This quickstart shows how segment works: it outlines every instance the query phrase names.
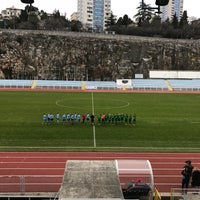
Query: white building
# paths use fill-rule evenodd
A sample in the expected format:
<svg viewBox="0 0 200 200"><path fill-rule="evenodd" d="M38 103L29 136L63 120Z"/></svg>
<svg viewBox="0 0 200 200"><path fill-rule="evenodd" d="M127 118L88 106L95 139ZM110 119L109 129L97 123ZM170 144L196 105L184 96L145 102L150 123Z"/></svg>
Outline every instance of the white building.
<svg viewBox="0 0 200 200"><path fill-rule="evenodd" d="M105 24L107 20L110 16L111 12L111 0L78 0L78 20L82 23L84 28L87 29L97 31L103 31L105 28Z"/></svg>
<svg viewBox="0 0 200 200"><path fill-rule="evenodd" d="M5 19L12 19L14 17L19 17L22 11L21 9L18 9L13 6L11 8L7 8L4 10L2 10L1 15L2 18Z"/></svg>
<svg viewBox="0 0 200 200"><path fill-rule="evenodd" d="M183 1L185 0L169 0L169 4L166 6L162 6L161 9L162 15L161 13L161 18L162 22L166 21L168 19L171 21L172 20L174 15L176 14L177 17L180 22L180 18L181 19L183 12Z"/></svg>
<svg viewBox="0 0 200 200"><path fill-rule="evenodd" d="M76 21L78 20L78 16L77 12L75 12L71 14L70 19L72 22L73 20Z"/></svg>

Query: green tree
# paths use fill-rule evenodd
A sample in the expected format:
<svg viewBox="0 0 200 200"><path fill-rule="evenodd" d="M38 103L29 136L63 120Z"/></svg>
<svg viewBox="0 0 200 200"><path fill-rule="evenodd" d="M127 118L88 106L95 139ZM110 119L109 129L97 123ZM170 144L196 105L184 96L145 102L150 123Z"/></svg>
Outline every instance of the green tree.
<svg viewBox="0 0 200 200"><path fill-rule="evenodd" d="M49 30L66 30L66 29L68 25L68 21L63 17L57 18L51 17L47 19L46 18L44 25L44 29Z"/></svg>
<svg viewBox="0 0 200 200"><path fill-rule="evenodd" d="M19 23L22 22L28 21L28 14L26 10L22 10L20 15L19 18L19 22L18 20Z"/></svg>
<svg viewBox="0 0 200 200"><path fill-rule="evenodd" d="M54 10L54 11L51 17L47 17L44 21L43 25L44 27L44 29L49 30L66 30L67 27L70 27L70 23L66 18L65 20L65 16L61 16L60 13L60 11L58 10Z"/></svg>
<svg viewBox="0 0 200 200"><path fill-rule="evenodd" d="M194 33L194 30L188 22L188 20L187 11L184 11L179 23L179 26L181 30L181 37L185 39L193 37Z"/></svg>
<svg viewBox="0 0 200 200"><path fill-rule="evenodd" d="M117 20L115 16L114 17L113 12L111 12L110 16L106 22L106 25L104 25L108 28L109 28L115 25Z"/></svg>
<svg viewBox="0 0 200 200"><path fill-rule="evenodd" d="M48 18L48 16L46 12L42 10L41 9L40 14L41 20L44 20Z"/></svg>
<svg viewBox="0 0 200 200"><path fill-rule="evenodd" d="M182 16L180 20L180 21L179 25L182 29L183 27L188 25L188 20L187 11L184 11Z"/></svg>
<svg viewBox="0 0 200 200"><path fill-rule="evenodd" d="M124 25L127 29L128 25L129 25L133 22L132 21L128 16L129 15L125 14L122 19L122 23L121 21L122 25Z"/></svg>
<svg viewBox="0 0 200 200"><path fill-rule="evenodd" d="M71 31L80 32L83 28L82 23L81 22L76 20L72 20L70 24L71 28Z"/></svg>
<svg viewBox="0 0 200 200"><path fill-rule="evenodd" d="M157 15L155 15L152 19L150 24L151 24L152 27L159 28L161 27L161 17Z"/></svg>
<svg viewBox="0 0 200 200"><path fill-rule="evenodd" d="M193 30L193 34L192 37L196 39L200 39L200 25L199 20L194 20L193 22L192 20L191 29Z"/></svg>
<svg viewBox="0 0 200 200"><path fill-rule="evenodd" d="M115 23L119 26L122 25L123 19L121 16L117 21L117 23Z"/></svg>
<svg viewBox="0 0 200 200"><path fill-rule="evenodd" d="M61 17L60 12L59 10L54 10L53 15L54 18L60 18Z"/></svg>
<svg viewBox="0 0 200 200"><path fill-rule="evenodd" d="M153 10L152 10L150 5L145 3L143 5L142 2L139 3L141 4L137 7L137 11L138 10L136 15L133 17L136 18L136 23L137 21L138 26L145 26L149 24L151 19L152 19L153 14L154 16Z"/></svg>
<svg viewBox="0 0 200 200"><path fill-rule="evenodd" d="M172 23L173 28L176 29L178 28L179 24L178 19L176 15L176 12L173 16Z"/></svg>
<svg viewBox="0 0 200 200"><path fill-rule="evenodd" d="M38 11L39 9L38 8L31 5L32 6L28 5L25 7L25 10L27 13L33 11Z"/></svg>

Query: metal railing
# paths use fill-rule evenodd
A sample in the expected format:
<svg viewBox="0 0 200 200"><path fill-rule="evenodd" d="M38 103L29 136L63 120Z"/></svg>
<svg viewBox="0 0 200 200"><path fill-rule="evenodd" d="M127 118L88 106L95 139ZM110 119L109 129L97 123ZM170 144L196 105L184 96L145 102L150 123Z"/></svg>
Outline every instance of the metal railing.
<svg viewBox="0 0 200 200"><path fill-rule="evenodd" d="M56 193L59 191L62 181L63 176L55 175L50 175L44 176L46 175L40 175L42 176L37 175L29 176L31 175L21 176L16 176L2 175L4 176L0 176L0 196L3 194L9 193L10 194L15 193L19 194L34 193Z"/></svg>
<svg viewBox="0 0 200 200"><path fill-rule="evenodd" d="M172 188L171 191L171 196L170 200L199 200L200 198L200 188L182 188L184 189L180 188Z"/></svg>
<svg viewBox="0 0 200 200"><path fill-rule="evenodd" d="M165 92L169 91L168 88L160 86L156 87L148 86L135 86L127 88L125 87L111 87L99 86L87 88L84 88L83 90L82 86L75 86L67 85L67 83L66 81L66 85L58 85L52 86L54 85L46 86L37 86L33 89L40 90L79 90L88 91L93 90L93 91L97 90L112 91L152 91L165 91ZM22 90L31 89L31 85L29 86L21 84L20 85L6 84L7 85L4 84L0 85L0 89L22 89ZM183 86L185 87L173 88L173 91L182 92L200 92L200 86L198 89L197 87L193 88L191 86L189 87Z"/></svg>

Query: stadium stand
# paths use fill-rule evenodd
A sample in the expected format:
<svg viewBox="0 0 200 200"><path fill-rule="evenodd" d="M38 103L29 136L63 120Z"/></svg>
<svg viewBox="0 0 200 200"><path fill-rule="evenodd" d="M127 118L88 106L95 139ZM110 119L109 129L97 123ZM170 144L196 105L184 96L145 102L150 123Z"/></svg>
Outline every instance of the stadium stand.
<svg viewBox="0 0 200 200"><path fill-rule="evenodd" d="M132 82L133 88L136 89L141 90L139 89L145 90L143 89L148 90L168 90L168 88L163 79L133 79Z"/></svg>
<svg viewBox="0 0 200 200"><path fill-rule="evenodd" d="M200 79L184 80L179 80L175 79L177 80L168 80L171 86L174 90L200 90Z"/></svg>
<svg viewBox="0 0 200 200"><path fill-rule="evenodd" d="M91 88L96 89L94 88L99 89L115 89L117 87L116 82L112 81L87 81L85 82L86 84L86 90L87 88L89 89Z"/></svg>
<svg viewBox="0 0 200 200"><path fill-rule="evenodd" d="M119 90L124 88L119 88L117 87L117 83L114 81L76 81L54 80L25 80L5 79L1 79L0 82L0 88L19 88L40 89L68 89L97 90ZM177 79L170 79L166 80L162 79L132 79L132 87L126 88L128 90L150 90L167 91L171 89L171 90L180 91L200 91L200 79L183 80Z"/></svg>
<svg viewBox="0 0 200 200"><path fill-rule="evenodd" d="M0 87L3 88L30 88L33 82L33 80L19 80L11 79L13 80L5 79L1 79L0 82Z"/></svg>
<svg viewBox="0 0 200 200"><path fill-rule="evenodd" d="M49 80L38 80L36 83L36 88L40 88L43 89L48 88L63 89L80 89L81 87L82 82L80 81L65 81Z"/></svg>

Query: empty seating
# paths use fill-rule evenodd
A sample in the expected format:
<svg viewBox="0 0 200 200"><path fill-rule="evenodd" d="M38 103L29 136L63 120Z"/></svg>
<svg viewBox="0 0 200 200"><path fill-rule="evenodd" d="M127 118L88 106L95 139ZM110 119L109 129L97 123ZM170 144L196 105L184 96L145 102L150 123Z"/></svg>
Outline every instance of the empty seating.
<svg viewBox="0 0 200 200"><path fill-rule="evenodd" d="M168 90L168 88L163 79L133 79L132 82L133 89L144 89L148 90L152 89L159 90Z"/></svg>
<svg viewBox="0 0 200 200"><path fill-rule="evenodd" d="M200 79L193 79L191 80L169 80L169 82L173 89L178 90L200 90Z"/></svg>
<svg viewBox="0 0 200 200"><path fill-rule="evenodd" d="M121 89L123 88L118 88L116 82L114 81L77 81L55 80L29 80L1 79L0 82L0 88L23 88L50 89L90 89L95 90L93 89L106 90L114 90ZM132 88L126 88L129 90L168 90L168 87L164 79L132 79ZM200 89L200 79L184 80L175 79L173 80L167 80L173 90L186 90L199 91ZM34 87L32 87L33 85L34 83Z"/></svg>
<svg viewBox="0 0 200 200"><path fill-rule="evenodd" d="M80 88L82 83L81 81L66 81L50 80L38 80L36 84L36 88L58 88L62 89L73 88L71 89L75 88L73 89L77 88Z"/></svg>
<svg viewBox="0 0 200 200"><path fill-rule="evenodd" d="M33 80L24 80L8 79L1 79L0 82L0 87L7 88L30 88L33 82Z"/></svg>
<svg viewBox="0 0 200 200"><path fill-rule="evenodd" d="M86 89L115 89L117 85L116 86L116 82L112 81L86 81L85 83Z"/></svg>

